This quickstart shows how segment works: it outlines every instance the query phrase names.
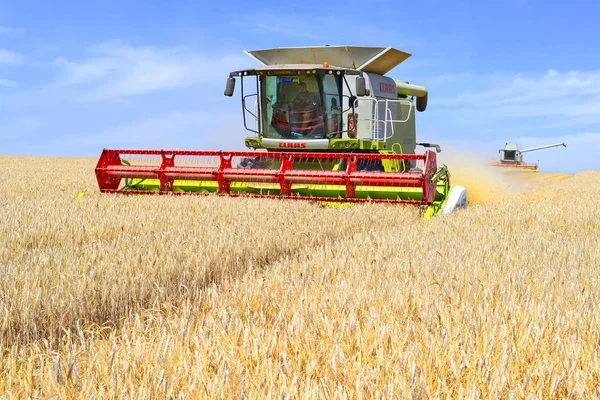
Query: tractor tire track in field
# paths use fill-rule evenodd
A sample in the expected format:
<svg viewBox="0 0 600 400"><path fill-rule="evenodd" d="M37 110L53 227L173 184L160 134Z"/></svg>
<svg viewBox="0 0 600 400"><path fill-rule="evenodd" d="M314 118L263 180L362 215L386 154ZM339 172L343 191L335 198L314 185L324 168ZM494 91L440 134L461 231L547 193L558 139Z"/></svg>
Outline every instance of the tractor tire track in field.
<svg viewBox="0 0 600 400"><path fill-rule="evenodd" d="M44 338L56 346L66 330L88 325L117 326L132 312L178 306L180 302L196 300L206 287L256 272L268 273L272 265L312 252L319 246L341 241L378 224L399 223L411 224L418 220L418 213L414 209L380 206L375 207L325 208L313 203L249 199L115 196L98 194L93 177L93 161L79 160L80 168L71 171L57 169L47 177L56 183L41 192L27 183L35 180L39 170L37 163L48 163L46 159L24 158L7 164L2 168L18 170L20 179L8 186L11 190L0 193L0 217L4 223L0 228L0 327L1 346L24 344ZM87 193L81 200L74 200L80 189Z"/></svg>

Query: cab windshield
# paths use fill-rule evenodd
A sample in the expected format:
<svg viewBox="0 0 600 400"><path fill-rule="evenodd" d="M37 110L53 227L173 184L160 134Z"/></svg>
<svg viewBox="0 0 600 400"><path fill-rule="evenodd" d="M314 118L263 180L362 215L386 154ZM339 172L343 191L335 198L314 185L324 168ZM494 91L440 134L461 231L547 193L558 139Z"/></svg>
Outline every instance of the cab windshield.
<svg viewBox="0 0 600 400"><path fill-rule="evenodd" d="M299 76L266 76L261 79L263 125L264 129L263 136L270 138L302 139L329 138L333 132L341 131L340 121L341 121L339 105L341 105L341 77L332 75L317 75Z"/></svg>

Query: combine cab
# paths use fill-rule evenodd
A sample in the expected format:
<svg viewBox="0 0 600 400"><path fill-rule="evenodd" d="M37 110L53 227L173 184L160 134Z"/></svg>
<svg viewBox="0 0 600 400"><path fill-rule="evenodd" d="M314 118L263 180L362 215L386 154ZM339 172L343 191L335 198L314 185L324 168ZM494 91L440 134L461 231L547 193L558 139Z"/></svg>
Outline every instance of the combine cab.
<svg viewBox="0 0 600 400"><path fill-rule="evenodd" d="M524 170L530 170L534 172L539 172L538 163L527 163L523 161L523 153L561 146L567 147L565 143L560 143L538 147L523 150L519 150L518 144L506 143L504 149L499 150L500 155L499 162L490 164L491 166L517 169Z"/></svg>
<svg viewBox="0 0 600 400"><path fill-rule="evenodd" d="M244 127L254 134L245 139L247 152L154 150L126 150L104 149L95 171L101 192L109 193L200 195L209 194L333 202L380 202L419 205L427 209L426 216L442 213L447 214L466 206L466 192L463 187L450 184L450 176L445 165L438 166L436 156L441 150L436 144L416 142L416 112L424 112L427 106L427 91L424 87L398 81L384 75L411 55L393 48L325 46L319 47L269 49L245 52L262 65L255 68L231 72L227 81L225 96L233 96L237 82L240 88ZM425 148L422 153L415 153L417 146Z"/></svg>

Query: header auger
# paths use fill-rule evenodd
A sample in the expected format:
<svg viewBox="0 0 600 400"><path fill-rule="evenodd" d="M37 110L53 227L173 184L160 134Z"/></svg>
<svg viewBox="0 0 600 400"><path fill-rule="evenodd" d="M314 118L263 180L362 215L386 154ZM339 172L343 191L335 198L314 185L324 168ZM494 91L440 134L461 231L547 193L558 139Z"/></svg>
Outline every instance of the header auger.
<svg viewBox="0 0 600 400"><path fill-rule="evenodd" d="M251 152L165 150L124 150L104 149L97 165L96 174L101 191L106 193L246 196L329 202L379 202L416 205L426 207L426 216L450 213L466 206L466 191L463 187L450 184L450 175L445 165L437 166L436 152L427 149L423 154L415 154L416 145L441 151L437 144L416 142L415 113L425 111L428 97L426 88L398 81L384 75L411 55L392 48L335 46L257 50L245 53L263 65L255 68L230 73L224 94L231 97L239 80L244 127L255 134L246 138L245 143Z"/></svg>

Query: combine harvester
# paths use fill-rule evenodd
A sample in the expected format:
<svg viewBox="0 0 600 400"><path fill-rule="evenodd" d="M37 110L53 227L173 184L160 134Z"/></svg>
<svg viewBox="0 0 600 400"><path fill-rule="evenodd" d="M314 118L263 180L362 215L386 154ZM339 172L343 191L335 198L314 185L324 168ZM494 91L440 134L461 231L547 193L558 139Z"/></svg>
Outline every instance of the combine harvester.
<svg viewBox="0 0 600 400"><path fill-rule="evenodd" d="M519 150L518 145L511 143L506 143L504 149L499 150L500 155L499 162L490 164L491 166L498 167L511 168L521 170L529 170L535 172L539 172L539 163L527 163L523 161L523 153L561 146L567 147L565 143L560 143L537 147L523 150Z"/></svg>
<svg viewBox="0 0 600 400"><path fill-rule="evenodd" d="M426 110L428 95L424 87L398 81L384 75L409 57L408 53L389 47L322 46L318 47L282 48L244 52L262 65L255 68L231 72L227 81L224 95L232 97L237 80L240 86L244 127L255 134L245 139L245 144L251 151L124 150L104 149L97 164L96 175L101 192L106 193L198 195L212 194L346 203L378 202L417 205L425 208L425 218L438 214L448 214L466 206L466 191L463 187L450 184L450 176L446 165L438 166L436 156L441 150L437 144L416 143L415 109L420 112ZM427 149L421 154L414 153L417 145Z"/></svg>

